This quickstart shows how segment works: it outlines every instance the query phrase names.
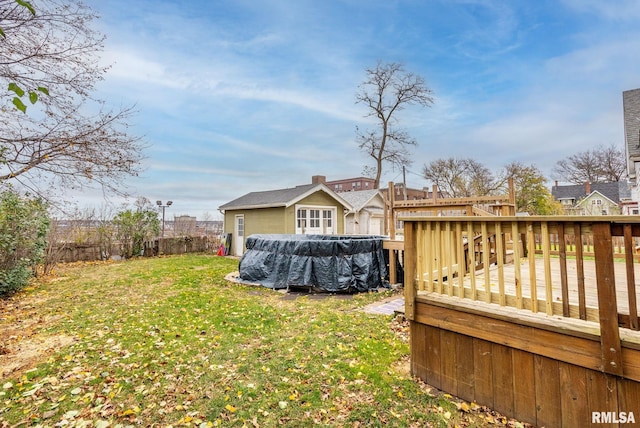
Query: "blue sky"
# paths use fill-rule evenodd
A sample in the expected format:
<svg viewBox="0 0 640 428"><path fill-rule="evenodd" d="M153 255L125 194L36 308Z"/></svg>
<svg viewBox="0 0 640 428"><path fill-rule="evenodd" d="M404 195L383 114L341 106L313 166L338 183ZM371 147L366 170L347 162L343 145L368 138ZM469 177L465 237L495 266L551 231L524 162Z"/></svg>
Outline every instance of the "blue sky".
<svg viewBox="0 0 640 428"><path fill-rule="evenodd" d="M423 76L436 97L432 108L410 108L400 113L399 122L418 142L407 177L409 187L431 186L419 176L424 164L443 157L472 157L496 171L513 160L535 165L551 179L551 167L562 158L603 144L623 146L622 91L640 87L640 2L633 0L604 1L588 0L527 1L509 0L386 0L245 0L223 1L135 0L86 0L102 18L94 24L107 36L103 60L112 66L97 94L113 107L136 104L138 112L131 129L148 143L143 176L128 181L131 194L175 202L166 215L218 215L217 207L250 191L269 190L309 183L312 175L325 175L330 180L361 175L363 165L372 163L356 146L354 129L373 125L364 106L354 103L357 88L377 61L403 63L407 71ZM402 174L387 167L382 182L402 181ZM100 199L84 195L85 200L100 204Z"/></svg>

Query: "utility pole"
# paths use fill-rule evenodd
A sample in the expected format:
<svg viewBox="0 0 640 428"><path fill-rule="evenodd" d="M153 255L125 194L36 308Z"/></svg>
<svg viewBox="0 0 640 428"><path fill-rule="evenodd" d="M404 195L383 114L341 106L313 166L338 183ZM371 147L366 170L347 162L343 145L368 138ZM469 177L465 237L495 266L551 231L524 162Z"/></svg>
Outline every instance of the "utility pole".
<svg viewBox="0 0 640 428"><path fill-rule="evenodd" d="M406 168L403 164L403 185L404 201L407 201L407 193L406 174Z"/></svg>
<svg viewBox="0 0 640 428"><path fill-rule="evenodd" d="M163 204L161 200L157 200L156 203L158 206L162 208L162 238L164 238L165 224L165 208L172 205L172 201L167 201L166 205L163 205Z"/></svg>

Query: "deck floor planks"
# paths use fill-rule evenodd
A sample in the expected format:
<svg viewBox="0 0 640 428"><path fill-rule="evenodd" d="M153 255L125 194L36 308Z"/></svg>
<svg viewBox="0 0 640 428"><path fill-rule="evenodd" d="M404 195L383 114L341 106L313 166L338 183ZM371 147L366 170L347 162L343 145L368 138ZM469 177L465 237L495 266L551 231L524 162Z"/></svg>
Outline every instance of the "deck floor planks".
<svg viewBox="0 0 640 428"><path fill-rule="evenodd" d="M626 265L622 262L614 262L617 304L619 313L629 314L629 302L626 278ZM595 260L583 260L586 302L587 307L598 308ZM578 268L575 260L569 259L566 266L567 286L570 305L577 306L579 302L578 289ZM560 259L552 257L550 265L552 298L553 302L562 303L561 270ZM544 269L544 259L535 257L535 270L536 288L538 301L544 302L546 298L546 289ZM530 264L527 258L522 258L519 263L521 284L523 298L527 299L531 298ZM506 295L516 297L515 281L516 275L516 266L512 263L502 265ZM499 293L499 285L498 266L492 264L489 269L489 279L493 293ZM484 289L485 272L482 270L475 273L476 288ZM463 283L465 290L465 295L470 295L472 282L471 275L467 273L464 277ZM634 264L634 272L636 277L640 277L640 264ZM640 284L636 284L636 294L640 293ZM458 277L453 280L454 286L459 284ZM562 316L562 310L557 314ZM538 309L543 310L544 306Z"/></svg>

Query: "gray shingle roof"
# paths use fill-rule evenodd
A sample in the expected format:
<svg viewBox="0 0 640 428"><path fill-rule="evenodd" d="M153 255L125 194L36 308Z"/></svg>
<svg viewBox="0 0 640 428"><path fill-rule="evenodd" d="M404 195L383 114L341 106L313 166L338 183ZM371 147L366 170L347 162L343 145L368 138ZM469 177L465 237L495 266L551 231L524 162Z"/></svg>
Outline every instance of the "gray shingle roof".
<svg viewBox="0 0 640 428"><path fill-rule="evenodd" d="M620 203L620 199L630 198L630 191L626 182L613 182L609 183L590 183L590 192L597 191L616 203ZM552 194L556 200L565 199L573 199L577 201L587 196L585 184L578 185L554 186L552 188Z"/></svg>
<svg viewBox="0 0 640 428"><path fill-rule="evenodd" d="M349 203L322 184L308 184L290 188L267 191L251 192L220 206L219 210L240 209L267 208L274 207L284 207L289 206L307 195L319 191L324 191L350 210L352 208Z"/></svg>
<svg viewBox="0 0 640 428"><path fill-rule="evenodd" d="M635 172L634 161L640 160L640 89L634 89L623 92L623 110L624 124L625 140L628 157L627 159L629 172L631 177L635 179Z"/></svg>
<svg viewBox="0 0 640 428"><path fill-rule="evenodd" d="M339 193L341 197L351 204L356 211L360 211L376 194L381 193L376 189L370 189L372 190L352 191Z"/></svg>
<svg viewBox="0 0 640 428"><path fill-rule="evenodd" d="M622 181L620 182L619 183L619 196L620 200L627 199L631 199L632 195L631 194L631 189L628 182L626 181Z"/></svg>
<svg viewBox="0 0 640 428"><path fill-rule="evenodd" d="M290 188L267 191L251 192L220 206L220 210L232 209L286 206L288 202L304 194L313 188L319 186L316 184L310 184L306 185L301 185L294 188Z"/></svg>

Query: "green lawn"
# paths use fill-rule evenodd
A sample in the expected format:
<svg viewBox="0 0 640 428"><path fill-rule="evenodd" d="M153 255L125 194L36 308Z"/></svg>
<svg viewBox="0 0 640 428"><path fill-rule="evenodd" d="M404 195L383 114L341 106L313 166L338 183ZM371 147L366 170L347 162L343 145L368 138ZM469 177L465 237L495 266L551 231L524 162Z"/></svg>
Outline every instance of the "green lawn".
<svg viewBox="0 0 640 428"><path fill-rule="evenodd" d="M361 294L349 299L333 297L318 299L307 296L286 301L280 292L225 282L224 275L237 269L237 260L205 255L190 255L114 263L82 264L61 267L54 276L0 303L0 351L0 370L20 356L31 364L0 379L0 426L164 426L246 426L250 427L293 426L481 426L502 421L497 415L440 394L409 376L407 326L390 316L370 315L361 310L364 305L388 296L392 292ZM20 343L38 345L28 359L16 351ZM47 344L53 344L55 350L43 354Z"/></svg>

